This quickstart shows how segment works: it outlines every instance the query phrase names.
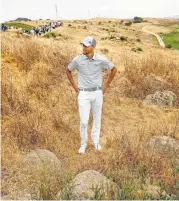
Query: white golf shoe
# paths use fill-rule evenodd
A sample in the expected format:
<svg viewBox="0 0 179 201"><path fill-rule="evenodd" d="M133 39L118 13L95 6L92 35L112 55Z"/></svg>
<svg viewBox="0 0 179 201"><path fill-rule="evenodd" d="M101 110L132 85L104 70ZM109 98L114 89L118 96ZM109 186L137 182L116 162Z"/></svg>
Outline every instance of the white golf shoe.
<svg viewBox="0 0 179 201"><path fill-rule="evenodd" d="M84 154L86 150L86 146L85 145L81 145L78 151L78 154Z"/></svg>
<svg viewBox="0 0 179 201"><path fill-rule="evenodd" d="M102 149L101 145L99 143L95 143L97 144L94 144L96 150L101 151Z"/></svg>

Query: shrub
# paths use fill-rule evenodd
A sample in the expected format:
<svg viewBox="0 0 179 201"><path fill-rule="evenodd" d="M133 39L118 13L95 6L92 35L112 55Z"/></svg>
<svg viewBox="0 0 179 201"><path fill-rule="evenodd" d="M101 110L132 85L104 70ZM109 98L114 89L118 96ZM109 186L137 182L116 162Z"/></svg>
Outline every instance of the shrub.
<svg viewBox="0 0 179 201"><path fill-rule="evenodd" d="M132 22L130 21L128 22L126 22L125 25L127 26L131 26L132 24Z"/></svg>
<svg viewBox="0 0 179 201"><path fill-rule="evenodd" d="M116 37L112 35L110 35L109 39L116 39Z"/></svg>
<svg viewBox="0 0 179 201"><path fill-rule="evenodd" d="M101 38L101 40L105 40L109 38L108 37L105 37Z"/></svg>
<svg viewBox="0 0 179 201"><path fill-rule="evenodd" d="M141 47L137 47L138 52L139 51L143 51Z"/></svg>
<svg viewBox="0 0 179 201"><path fill-rule="evenodd" d="M60 34L57 34L53 32L50 32L46 33L43 37L47 38L51 38L51 37L55 38L59 35L60 37Z"/></svg>
<svg viewBox="0 0 179 201"><path fill-rule="evenodd" d="M171 44L167 44L165 47L170 49L171 47L172 49L172 45Z"/></svg>
<svg viewBox="0 0 179 201"><path fill-rule="evenodd" d="M134 47L130 50L136 52L137 51L136 48L135 49Z"/></svg>
<svg viewBox="0 0 179 201"><path fill-rule="evenodd" d="M134 17L134 23L139 23L143 22L143 19L140 17Z"/></svg>
<svg viewBox="0 0 179 201"><path fill-rule="evenodd" d="M120 35L120 40L123 41L127 41L127 37L121 36Z"/></svg>
<svg viewBox="0 0 179 201"><path fill-rule="evenodd" d="M102 30L109 31L109 29L107 28L102 28Z"/></svg>
<svg viewBox="0 0 179 201"><path fill-rule="evenodd" d="M83 29L87 29L87 26L84 26Z"/></svg>
<svg viewBox="0 0 179 201"><path fill-rule="evenodd" d="M135 41L140 42L141 42L141 40L139 38Z"/></svg>

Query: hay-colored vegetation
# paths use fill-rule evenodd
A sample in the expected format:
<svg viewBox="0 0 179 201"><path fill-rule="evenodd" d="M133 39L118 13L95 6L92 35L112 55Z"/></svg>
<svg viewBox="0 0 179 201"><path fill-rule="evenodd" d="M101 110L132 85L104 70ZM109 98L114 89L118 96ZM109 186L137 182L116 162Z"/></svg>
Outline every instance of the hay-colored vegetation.
<svg viewBox="0 0 179 201"><path fill-rule="evenodd" d="M167 135L179 140L179 105L168 110L147 107L142 104L142 100L150 93L151 89L145 79L148 75L153 74L167 80L164 88L173 91L179 99L179 54L172 50L162 49L156 45L148 45L136 39L141 37L138 25L131 25L130 28L120 24L120 20L109 22L102 21L102 25L96 20L84 23L85 21L65 22L63 26L54 31L67 37L60 39L38 37L24 38L14 33L2 33L2 169L6 172L2 182L2 192L6 199L15 199L18 191L31 183L35 184L34 178L28 176L31 169L22 169L21 159L25 153L37 148L46 149L54 153L62 161L67 171L74 175L85 170L93 169L101 172L116 183L124 190L118 199L150 199L142 188L148 183L156 185L159 181L165 193L176 195L179 176L176 168L172 166L173 161L163 162L163 160L154 156L146 157L139 148L154 135ZM104 149L102 153L95 152L90 140L92 117L90 116L88 133L89 137L89 143L86 155L77 155L80 140L79 129L79 120L77 100L77 95L71 86L65 73L68 63L81 52L80 41L89 34L95 37L98 41L96 52L105 55L114 63L118 70L111 86L104 95L101 135L101 143ZM55 193L62 188L64 199L70 199L71 194L63 189L69 177L57 185L55 180L42 180L43 191ZM125 88L125 96L121 96L120 80L125 77L132 83L132 88ZM102 37L107 37L112 34L116 37L124 36L128 37L128 41L116 40L101 40ZM52 199L56 198L54 194L45 194L42 198ZM139 43L143 51L130 51L134 47L139 47ZM49 181L53 183L54 191L50 191ZM104 83L107 79L109 72L104 72ZM114 29L115 33L103 29ZM87 28L77 27L86 24ZM75 81L78 75L73 73ZM70 22L72 27L67 26Z"/></svg>

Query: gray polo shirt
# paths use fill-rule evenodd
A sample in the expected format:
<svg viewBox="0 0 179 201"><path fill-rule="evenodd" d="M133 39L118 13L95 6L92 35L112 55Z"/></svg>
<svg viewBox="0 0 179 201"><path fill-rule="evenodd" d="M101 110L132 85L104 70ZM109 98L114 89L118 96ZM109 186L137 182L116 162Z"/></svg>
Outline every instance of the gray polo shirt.
<svg viewBox="0 0 179 201"><path fill-rule="evenodd" d="M87 56L82 54L74 58L70 64L69 63L68 68L71 72L72 71L76 69L78 73L78 88L85 88L102 87L103 72L107 69L107 70L111 70L114 66L114 64L110 62L107 58L103 56L98 54L94 54L93 58L90 61Z"/></svg>

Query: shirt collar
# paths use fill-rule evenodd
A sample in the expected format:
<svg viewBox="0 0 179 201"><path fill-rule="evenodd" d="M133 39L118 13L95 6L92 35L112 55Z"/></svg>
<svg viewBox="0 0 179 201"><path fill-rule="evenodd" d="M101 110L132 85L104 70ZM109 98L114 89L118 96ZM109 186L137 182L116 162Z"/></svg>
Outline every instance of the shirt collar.
<svg viewBox="0 0 179 201"><path fill-rule="evenodd" d="M97 60L97 56L95 52L91 60ZM88 59L88 58L85 54L84 57L85 60Z"/></svg>

